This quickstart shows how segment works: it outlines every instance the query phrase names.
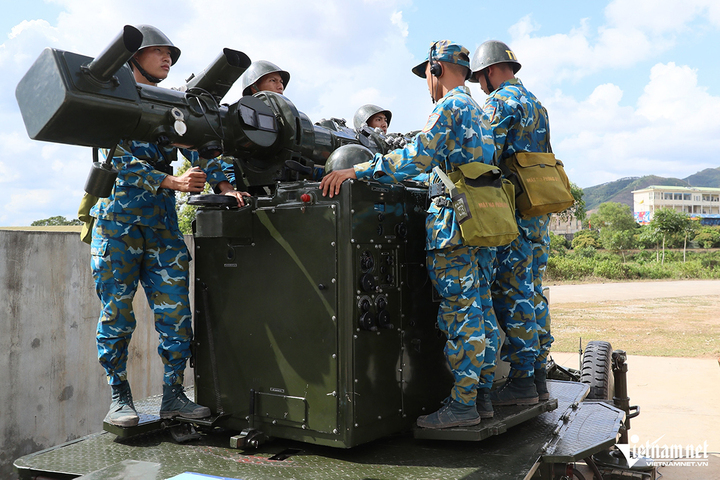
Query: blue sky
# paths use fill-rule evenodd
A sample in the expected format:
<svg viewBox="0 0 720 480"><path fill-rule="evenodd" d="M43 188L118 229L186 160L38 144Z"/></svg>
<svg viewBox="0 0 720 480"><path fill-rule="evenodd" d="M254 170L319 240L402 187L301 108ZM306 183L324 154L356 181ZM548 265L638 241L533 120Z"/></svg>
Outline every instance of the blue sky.
<svg viewBox="0 0 720 480"><path fill-rule="evenodd" d="M267 2L239 0L86 2L82 0L31 0L6 6L0 21L0 166L0 226L20 226L58 214L74 219L91 161L90 149L29 140L13 93L18 82L45 46L95 57L126 24L152 23L160 28L182 49L182 57L162 86L181 86L190 73L202 71L225 47L241 50L254 59L270 60L292 73L286 94L313 122L330 116L351 119L356 108L365 103L375 103L393 111L392 131L405 132L421 128L432 108L425 82L410 73L410 69L426 57L429 42L447 37L465 45L472 53L484 40L499 39L511 45L523 66L518 76L549 110L554 151L565 163L570 179L583 188L629 176L654 175L683 178L703 169L720 167L720 82L720 3L715 0L616 0L607 2L521 1L496 8L497 2L438 2L403 0L278 0ZM240 93L234 87L224 99L228 104L236 101ZM482 103L485 95L473 84L472 93Z"/></svg>

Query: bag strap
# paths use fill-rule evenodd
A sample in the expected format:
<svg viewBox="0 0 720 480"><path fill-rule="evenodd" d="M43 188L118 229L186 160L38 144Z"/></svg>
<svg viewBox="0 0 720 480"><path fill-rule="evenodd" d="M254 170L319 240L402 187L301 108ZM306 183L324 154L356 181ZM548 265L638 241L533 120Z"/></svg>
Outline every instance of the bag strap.
<svg viewBox="0 0 720 480"><path fill-rule="evenodd" d="M547 153L553 153L550 140L550 130L549 115L546 110L543 106L543 110L545 111L546 120L547 140Z"/></svg>
<svg viewBox="0 0 720 480"><path fill-rule="evenodd" d="M452 181L447 175L438 165L433 168L433 172L437 175L445 186L445 187L451 198L455 196L457 193L455 185Z"/></svg>

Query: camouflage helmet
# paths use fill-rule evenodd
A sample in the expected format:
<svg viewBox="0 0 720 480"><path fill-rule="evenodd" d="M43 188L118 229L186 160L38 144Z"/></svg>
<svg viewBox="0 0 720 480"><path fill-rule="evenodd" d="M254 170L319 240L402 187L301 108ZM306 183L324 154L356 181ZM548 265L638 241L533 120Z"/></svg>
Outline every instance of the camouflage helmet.
<svg viewBox="0 0 720 480"><path fill-rule="evenodd" d="M329 173L333 171L345 169L353 167L355 165L373 160L374 155L370 149L358 144L349 144L340 147L333 151L328 158L325 164L325 173Z"/></svg>
<svg viewBox="0 0 720 480"><path fill-rule="evenodd" d="M181 53L180 49L174 45L164 33L154 26L148 25L139 25L135 26L142 34L142 41L138 52L145 48L157 46L169 47L170 51L172 66L176 63Z"/></svg>
<svg viewBox="0 0 720 480"><path fill-rule="evenodd" d="M384 113L386 117L388 126L389 127L391 121L392 115L391 111L387 110L375 105L371 104L367 104L360 107L354 114L353 123L355 130L360 130L368 121L373 115L380 113Z"/></svg>
<svg viewBox="0 0 720 480"><path fill-rule="evenodd" d="M427 58L422 62L412 68L412 72L419 77L426 78L426 65L430 60L434 63L439 61L461 65L468 69L468 76L470 75L469 52L465 47L450 40L442 40L431 42L429 49ZM432 59L430 57L432 54Z"/></svg>
<svg viewBox="0 0 720 480"><path fill-rule="evenodd" d="M284 87L288 85L290 78L289 72L282 70L276 65L268 61L263 60L253 61L249 68L243 73L240 79L243 96L253 95L250 87L267 74L277 72L283 81Z"/></svg>
<svg viewBox="0 0 720 480"><path fill-rule="evenodd" d="M517 60L516 56L509 46L499 41L491 40L483 43L476 50L470 64L472 75L469 81L476 83L479 81L475 78L475 74L489 66L501 63L509 63L513 69L513 73L517 73L520 69L521 65Z"/></svg>

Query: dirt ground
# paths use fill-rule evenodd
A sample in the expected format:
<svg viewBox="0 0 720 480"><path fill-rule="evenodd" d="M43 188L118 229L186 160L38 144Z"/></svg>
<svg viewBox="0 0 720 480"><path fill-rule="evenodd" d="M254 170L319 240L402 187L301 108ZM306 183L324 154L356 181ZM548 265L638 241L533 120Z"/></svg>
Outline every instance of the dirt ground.
<svg viewBox="0 0 720 480"><path fill-rule="evenodd" d="M660 281L567 285L557 285L549 287L553 335L555 339L553 351L578 352L580 345L592 340L607 340L616 348L624 349L630 354L638 355L716 358L720 357L720 280L688 280L684 281Z"/></svg>
<svg viewBox="0 0 720 480"><path fill-rule="evenodd" d="M716 358L720 355L720 323L717 316L720 311L720 295L660 298L650 298L617 301L607 300L595 303L579 302L552 305L552 331L556 340L553 347L557 351L578 351L581 338L583 345L592 340L607 340L616 348L624 349L637 355Z"/></svg>

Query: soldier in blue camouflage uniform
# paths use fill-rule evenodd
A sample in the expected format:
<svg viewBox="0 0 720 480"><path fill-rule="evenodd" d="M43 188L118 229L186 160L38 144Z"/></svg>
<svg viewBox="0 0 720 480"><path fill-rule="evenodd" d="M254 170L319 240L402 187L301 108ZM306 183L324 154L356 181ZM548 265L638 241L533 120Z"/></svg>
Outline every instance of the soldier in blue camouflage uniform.
<svg viewBox="0 0 720 480"><path fill-rule="evenodd" d="M426 222L427 269L433 284L443 298L438 313L438 325L447 337L445 352L455 380L451 394L441 409L418 419L417 424L422 427L437 428L474 425L494 414L488 397L478 397L478 388L487 393L492 385L482 384L481 371L485 361L495 361L486 355L485 324L494 321L494 316L483 307L491 310L489 282L485 275L493 261L494 249L464 246L454 211L445 193L435 198L428 211ZM413 69L413 73L426 79L435 107L424 128L411 143L384 156L377 154L372 161L328 173L320 183L324 195L336 195L345 179L372 179L383 183L398 182L432 170L436 165L447 172L459 165L475 161L492 163L493 146L483 127L484 116L464 84L469 74L469 52L462 46L446 40L433 43L427 59ZM430 184L439 183L437 175L430 173ZM484 272L478 265L488 265Z"/></svg>
<svg viewBox="0 0 720 480"><path fill-rule="evenodd" d="M210 415L209 409L191 402L184 394L182 383L192 338L191 313L189 306L189 253L178 226L174 191L201 192L207 180L222 193L235 196L241 206L244 193L235 191L225 177L217 160L202 160L195 151L181 150L193 167L179 177L172 176L170 162L177 158L177 148L126 140L114 152L112 163L119 172L111 197L101 200L90 211L96 219L91 246L93 275L102 307L97 329L98 355L112 389L112 405L104 421L124 427L138 425L138 415L134 408L126 367L129 343L136 324L131 304L139 283L142 284L155 318L155 327L160 337L158 351L164 363L163 398L160 413L162 419L179 415L191 418L201 418ZM172 64L177 61L180 51L155 27L140 25L144 43L130 62L137 83L154 85L166 77Z"/></svg>
<svg viewBox="0 0 720 480"><path fill-rule="evenodd" d="M493 303L499 325L506 331L506 340L501 350L501 358L511 364L509 378L503 387L492 394L493 405L533 404L549 398L545 380L545 364L552 339L547 301L542 292L542 275L547 264L549 215L523 219L516 210L516 217L520 234L510 245L497 248L497 265L495 282L492 287ZM488 41L479 46L472 59L472 82L479 82L483 91L489 95L483 108L490 121L498 162L502 162L517 152L547 152L549 147L548 122L547 112L534 95L525 89L521 81L514 76L521 66L511 49L502 42Z"/></svg>
<svg viewBox="0 0 720 480"><path fill-rule="evenodd" d="M534 370L536 387L539 395L539 400L545 400L550 399L546 384L546 368L551 346L554 339L551 333L551 320L548 301L543 291L543 280L547 267L550 247L549 226L551 215L537 217L541 223L540 228L541 233L539 241L533 241L533 277L535 313L538 332L538 355L535 360Z"/></svg>

